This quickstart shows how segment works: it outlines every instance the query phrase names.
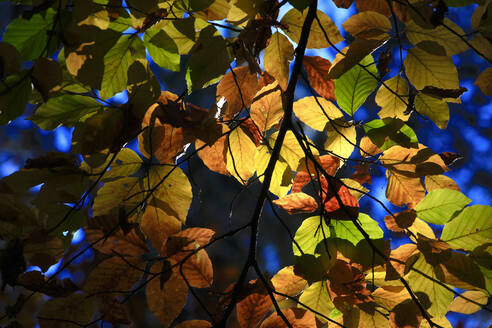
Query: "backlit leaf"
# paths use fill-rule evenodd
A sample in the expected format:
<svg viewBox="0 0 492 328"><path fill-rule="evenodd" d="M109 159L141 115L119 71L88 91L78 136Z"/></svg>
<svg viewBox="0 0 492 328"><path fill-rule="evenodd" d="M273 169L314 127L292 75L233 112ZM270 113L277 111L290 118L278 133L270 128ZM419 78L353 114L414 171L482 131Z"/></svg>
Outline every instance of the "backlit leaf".
<svg viewBox="0 0 492 328"><path fill-rule="evenodd" d="M385 118L387 117L400 119L404 121L408 120L409 115L406 111L407 107L409 90L407 81L402 76L398 75L385 81L385 86L381 85L376 95L376 103L382 108L377 115L381 118Z"/></svg>
<svg viewBox="0 0 492 328"><path fill-rule="evenodd" d="M227 153L227 169L231 175L238 179L241 183L246 184L248 180L253 174L255 170L255 166L254 157L255 159L256 146L247 134L239 127L229 133L227 142L229 146Z"/></svg>
<svg viewBox="0 0 492 328"><path fill-rule="evenodd" d="M249 107L257 90L258 81L256 75L251 73L248 66L240 66L242 67L235 68L224 76L219 83L217 87L217 98L219 101L221 97L226 97L227 105L225 112L220 114L227 118L231 118L242 109Z"/></svg>
<svg viewBox="0 0 492 328"><path fill-rule="evenodd" d="M433 282L433 281L414 271L411 271L408 276L407 280L411 288L421 303L424 308L428 311L430 315L437 317L442 317L447 313L447 309L453 298L453 292L440 285ZM437 280L437 277L432 266L426 262L424 256L420 256L418 260L414 263L412 267Z"/></svg>
<svg viewBox="0 0 492 328"><path fill-rule="evenodd" d="M285 26L284 31L294 42L298 43L300 39L302 27L308 12L307 8L302 13L296 9L290 9L283 17L280 23ZM322 11L318 10L316 14L324 30L326 31L328 39L334 44L342 41L343 40L336 26L330 18ZM309 38L307 44L307 48L328 48L330 45L326 39L324 34L317 21L314 21L310 30Z"/></svg>
<svg viewBox="0 0 492 328"><path fill-rule="evenodd" d="M476 84L484 94L490 96L488 97L492 97L492 68L488 67L490 68L485 69L479 76L475 82L475 86Z"/></svg>
<svg viewBox="0 0 492 328"><path fill-rule="evenodd" d="M393 204L399 206L407 205L411 208L413 208L423 199L425 195L425 191L422 183L420 178L415 178L407 177L403 175L393 172L388 172L388 181L386 191L386 196L389 201Z"/></svg>
<svg viewBox="0 0 492 328"><path fill-rule="evenodd" d="M255 280L248 283L249 294L239 301L236 306L237 318L241 328L252 328L257 326L258 322L262 319L272 306L272 302L267 292L261 282Z"/></svg>
<svg viewBox="0 0 492 328"><path fill-rule="evenodd" d="M303 255L301 253L315 255L317 245L324 239L330 236L330 230L322 218L318 216L314 216L304 220L299 228L296 233L294 239L303 251L301 252L294 243L293 248L294 255L299 256Z"/></svg>
<svg viewBox="0 0 492 328"><path fill-rule="evenodd" d="M104 55L104 70L100 92L101 98L106 99L111 97L115 94L126 89L128 81L128 70L131 64L138 59L142 59L145 58L145 52L143 43L137 35L122 35L115 45Z"/></svg>
<svg viewBox="0 0 492 328"><path fill-rule="evenodd" d="M466 314L471 314L479 311L482 307L468 301L463 298L458 296L453 301L448 307L448 311L451 311ZM478 303L482 304L482 306L486 306L489 297L480 291L464 291L461 295Z"/></svg>
<svg viewBox="0 0 492 328"><path fill-rule="evenodd" d="M277 83L272 83L259 90L255 96L250 111L250 116L260 130L262 132L266 131L278 123L282 118L284 113L282 105L282 101L281 90Z"/></svg>
<svg viewBox="0 0 492 328"><path fill-rule="evenodd" d="M304 67L308 75L309 80L312 87L319 95L325 98L335 101L334 86L334 81L327 78L328 73L331 66L331 63L326 59L322 57L316 56L304 56L303 61Z"/></svg>
<svg viewBox="0 0 492 328"><path fill-rule="evenodd" d="M273 201L273 203L286 211L290 214L305 212L309 213L314 211L318 208L318 204L314 198L302 192L292 193L279 199Z"/></svg>
<svg viewBox="0 0 492 328"><path fill-rule="evenodd" d="M339 78L335 80L335 93L338 105L349 115L353 115L365 101L368 96L374 91L378 83L374 76L378 77L378 72L371 55L367 55L360 63L361 65L366 66L367 71L359 66L355 66L345 73Z"/></svg>
<svg viewBox="0 0 492 328"><path fill-rule="evenodd" d="M298 307L303 309L303 304L310 308L327 317L329 316L334 307L328 290L328 286L326 281L317 281L310 285L300 296L299 301ZM319 315L315 314L317 318L323 322L326 322L326 319Z"/></svg>
<svg viewBox="0 0 492 328"><path fill-rule="evenodd" d="M425 186L427 191L429 192L433 190L440 189L450 189L460 191L460 189L458 185L450 178L444 175L430 175L425 177Z"/></svg>
<svg viewBox="0 0 492 328"><path fill-rule="evenodd" d="M417 145L418 141L417 137L414 131L400 119L396 118L388 118L370 121L364 124L364 130L372 142L382 151L389 149L393 146L398 145L409 147Z"/></svg>
<svg viewBox="0 0 492 328"><path fill-rule="evenodd" d="M492 222L490 218L492 214L492 210L491 206L475 205L466 208L457 216L451 221L445 224L441 237L442 240L450 244L452 248L469 250L471 251L477 247L490 241L490 237L492 230Z"/></svg>
<svg viewBox="0 0 492 328"><path fill-rule="evenodd" d="M324 148L328 151L334 156L340 157L341 159L345 159L349 158L355 148L356 142L356 130L354 125L350 123L346 122L342 120L337 120L328 124L326 130L328 135L324 145Z"/></svg>
<svg viewBox="0 0 492 328"><path fill-rule="evenodd" d="M285 196L290 189L292 184L292 171L288 164L284 160L280 159L276 163L272 176L269 190L274 194L280 197ZM255 161L255 165L256 171L260 181L263 182L264 180L264 173L271 158L270 151L266 145L261 145L256 148Z"/></svg>
<svg viewBox="0 0 492 328"><path fill-rule="evenodd" d="M454 214L462 209L472 201L461 193L457 191L449 189L438 189L428 193L424 199L415 207L418 217L429 223L438 224L444 224L450 220L451 220Z"/></svg>
<svg viewBox="0 0 492 328"><path fill-rule="evenodd" d="M428 86L433 86L446 89L456 89L459 87L458 76L456 68L452 61L451 57L445 56L438 56L427 53L426 51L417 47L409 50L404 62L406 75L417 90L421 90Z"/></svg>
<svg viewBox="0 0 492 328"><path fill-rule="evenodd" d="M387 32L392 29L391 23L387 17L379 13L371 11L364 11L366 12L361 12L352 16L343 23L342 27L349 33L354 37L365 38L369 39L374 38L378 39L383 34Z"/></svg>
<svg viewBox="0 0 492 328"><path fill-rule="evenodd" d="M275 78L284 92L286 90L289 77L289 62L293 59L294 49L289 40L282 34L276 32L271 37L269 45L265 50L264 61L265 70Z"/></svg>
<svg viewBox="0 0 492 328"><path fill-rule="evenodd" d="M53 130L63 123L64 126L70 127L81 121L86 117L95 112L102 110L105 106L88 96L63 94L57 97L50 98L47 102L38 107L35 113L31 116L29 118L40 127L45 130Z"/></svg>
<svg viewBox="0 0 492 328"><path fill-rule="evenodd" d="M326 128L330 126L330 120L333 120L344 117L342 113L332 102L320 97L316 99L313 97L305 97L294 102L293 109L295 114L303 123L316 130L321 131L325 131Z"/></svg>
<svg viewBox="0 0 492 328"><path fill-rule="evenodd" d="M415 108L418 113L425 115L431 119L439 128L444 129L446 128L449 120L449 109L448 104L444 101L438 98L432 97L422 93L418 93L415 98Z"/></svg>
<svg viewBox="0 0 492 328"><path fill-rule="evenodd" d="M271 281L275 291L292 297L298 295L307 285L307 281L301 277L295 274L293 266L287 266L279 271L272 277ZM277 301L278 301L286 297L276 294L275 293L275 297Z"/></svg>
<svg viewBox="0 0 492 328"><path fill-rule="evenodd" d="M405 30L406 35L409 41L427 51L435 55L448 56L454 55L465 51L469 48L463 40L457 35L464 35L463 30L457 25L448 19L446 17L443 22L447 27L440 25L433 29L424 29L413 21L411 21L406 25ZM437 43L437 46L426 46L426 44L432 42ZM451 32L449 29L453 30L455 33Z"/></svg>

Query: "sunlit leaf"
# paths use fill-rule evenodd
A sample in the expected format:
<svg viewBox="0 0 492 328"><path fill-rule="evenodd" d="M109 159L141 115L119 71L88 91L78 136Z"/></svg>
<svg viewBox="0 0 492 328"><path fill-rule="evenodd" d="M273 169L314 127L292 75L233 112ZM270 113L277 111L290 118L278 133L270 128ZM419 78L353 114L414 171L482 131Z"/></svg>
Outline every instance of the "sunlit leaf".
<svg viewBox="0 0 492 328"><path fill-rule="evenodd" d="M365 38L369 39L374 38L378 39L383 34L387 32L392 29L389 19L385 16L379 13L370 11L364 11L366 12L361 12L352 16L343 23L342 27L349 33L354 37Z"/></svg>
<svg viewBox="0 0 492 328"><path fill-rule="evenodd" d="M292 193L279 199L273 201L273 203L286 211L290 214L305 212L309 213L314 211L318 208L318 204L314 198L302 192Z"/></svg>
<svg viewBox="0 0 492 328"><path fill-rule="evenodd" d="M219 101L221 97L226 97L227 105L225 112L221 112L221 116L228 118L232 118L236 114L242 109L249 107L257 90L258 82L256 75L251 73L248 66L240 66L242 67L235 68L224 76L219 83L217 87L217 98Z"/></svg>
<svg viewBox="0 0 492 328"><path fill-rule="evenodd" d="M289 40L282 34L276 32L271 37L269 45L265 50L264 61L265 70L275 78L284 92L286 90L289 77L289 62L293 59L294 49Z"/></svg>
<svg viewBox="0 0 492 328"><path fill-rule="evenodd" d="M295 114L303 123L316 130L321 131L325 131L326 128L330 126L330 120L334 120L343 117L342 112L330 101L323 98L306 97L294 102L293 109Z"/></svg>
<svg viewBox="0 0 492 328"><path fill-rule="evenodd" d="M492 76L492 68L488 67L490 68L485 69L479 76L475 82L475 84L479 87L482 92L490 97L492 97L492 82L491 84Z"/></svg>
<svg viewBox="0 0 492 328"><path fill-rule="evenodd" d="M457 191L449 189L438 189L428 193L424 199L415 207L418 217L429 223L438 224L444 224L450 220L451 220L454 214L462 209L472 201L461 193Z"/></svg>
<svg viewBox="0 0 492 328"><path fill-rule="evenodd" d="M334 81L327 78L328 73L331 66L331 63L326 59L322 57L316 56L304 56L303 61L304 67L308 75L309 80L312 87L319 95L325 98L335 101L334 86Z"/></svg>
<svg viewBox="0 0 492 328"><path fill-rule="evenodd" d="M450 189L460 191L460 189L456 182L450 178L444 175L430 175L425 177L425 186L427 191L429 192L433 190L440 189Z"/></svg>
<svg viewBox="0 0 492 328"><path fill-rule="evenodd" d="M301 277L295 274L293 266L287 266L279 271L272 277L271 281L275 291L292 297L298 295L307 285L307 281ZM283 296L275 293L275 297L277 301L286 298Z"/></svg>
<svg viewBox="0 0 492 328"><path fill-rule="evenodd" d="M364 124L364 130L372 142L382 151L386 150L395 145L405 146L409 147L417 145L418 141L417 137L414 131L400 119L396 118L388 118L390 117L379 120L374 120Z"/></svg>
<svg viewBox="0 0 492 328"><path fill-rule="evenodd" d="M365 67L365 69L359 66L355 66L345 73L339 78L335 80L335 93L338 105L349 115L353 115L365 101L368 96L374 91L378 83L374 76L378 76L377 68L373 63L373 59L370 54L359 63Z"/></svg>
<svg viewBox="0 0 492 328"><path fill-rule="evenodd" d="M449 306L447 310L451 311L466 314L471 314L478 311L483 307L470 302L463 298L458 296L453 301ZM461 295L476 302L485 306L488 300L488 296L483 293L484 292L478 291L464 291Z"/></svg>
<svg viewBox="0 0 492 328"><path fill-rule="evenodd" d="M417 47L409 50L404 62L406 75L417 90L421 90L427 86L433 86L446 89L457 89L459 86L457 70L451 58L447 56L438 56L427 53L426 51Z"/></svg>
<svg viewBox="0 0 492 328"><path fill-rule="evenodd" d="M400 119L404 121L408 120L409 113L406 113L407 105L409 100L408 99L409 90L407 81L400 74L388 80L384 81L385 85L380 86L375 98L376 102L381 108L378 114L379 118L385 118L387 117Z"/></svg>
<svg viewBox="0 0 492 328"><path fill-rule="evenodd" d="M320 314L315 314L317 318L323 322L328 321L320 315L328 317L333 309L334 307L328 290L328 286L326 281L317 281L310 285L300 296L299 301L298 307L302 309L304 305L318 312Z"/></svg>
<svg viewBox="0 0 492 328"><path fill-rule="evenodd" d="M255 170L255 159L256 147L251 138L239 127L235 129L228 135L227 142L229 146L226 157L227 161L226 167L230 174L240 181L241 183L246 184L248 180L253 174Z"/></svg>
<svg viewBox="0 0 492 328"><path fill-rule="evenodd" d="M450 246L457 249L463 249L472 251L474 248L484 244L489 241L492 228L492 221L489 219L492 214L492 210L491 206L475 205L466 208L457 216L451 221L445 224L441 237L441 239L452 245Z"/></svg>
<svg viewBox="0 0 492 328"><path fill-rule="evenodd" d="M282 101L281 90L278 83L272 83L259 90L255 96L250 111L250 115L252 119L261 132L265 132L266 131L278 123L282 118L284 113L282 105Z"/></svg>
<svg viewBox="0 0 492 328"><path fill-rule="evenodd" d="M350 123L343 120L335 120L327 125L327 129L326 130L328 135L324 145L324 148L328 151L334 156L336 156L342 159L346 159L349 158L355 148L356 142L356 130L354 125Z"/></svg>
<svg viewBox="0 0 492 328"><path fill-rule="evenodd" d="M285 196L290 189L292 184L292 171L288 164L284 160L280 159L276 163L272 176L269 190L274 194L280 197ZM260 181L263 182L264 180L264 173L271 158L270 151L266 145L261 145L256 148L255 161L255 168Z"/></svg>
<svg viewBox="0 0 492 328"><path fill-rule="evenodd" d="M303 24L308 12L307 8L302 13L296 9L292 9L283 16L281 23L285 32L294 42L298 43L300 39ZM323 11L317 10L317 16L321 25L326 33L329 40L334 44L335 44L343 40L336 26L330 18ZM322 29L316 21L314 21L310 30L309 38L307 44L307 48L328 48L330 45L326 39L325 35Z"/></svg>

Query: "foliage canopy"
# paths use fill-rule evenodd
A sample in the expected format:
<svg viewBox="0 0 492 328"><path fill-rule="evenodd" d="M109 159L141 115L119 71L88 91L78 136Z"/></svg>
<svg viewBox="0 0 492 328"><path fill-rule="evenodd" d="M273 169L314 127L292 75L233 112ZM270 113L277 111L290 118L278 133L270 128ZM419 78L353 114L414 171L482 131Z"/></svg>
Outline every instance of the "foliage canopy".
<svg viewBox="0 0 492 328"><path fill-rule="evenodd" d="M0 43L0 124L5 124L24 114L27 104L35 105L28 119L46 131L62 126L74 128L71 154L54 153L28 160L22 169L0 180L0 217L2 302L1 323L13 327L38 324L42 327L85 327L136 323L139 319L129 304L143 294L148 308L163 326L190 327L450 327L447 311L471 314L484 307L492 292L492 207L471 203L446 173L457 154L437 153L421 143L408 121L411 116L425 117L444 130L449 122L449 103L459 102L464 91L451 56L470 50L492 63L492 1L452 0L355 0L359 12L346 20L342 27L350 35L345 49L336 45L345 40L328 14L317 9L317 0L262 1L228 0L79 0L19 0L24 13L8 25ZM192 227L187 220L191 203L200 198L200 187L187 174L186 163L197 155L207 168L254 194L256 202L246 223L219 235L206 221ZM263 208L268 203L278 219L278 232L291 235L292 249L291 264L271 277L260 268L257 255ZM243 268L229 280L230 286L220 290L214 278L215 258L209 256L209 247L226 247L223 242L245 232L247 239ZM361 197L369 198L388 212L384 222L388 230L408 237L407 242L394 249L376 220L358 210ZM161 68L182 73L188 89L180 96L161 88L148 59ZM387 179L386 199L401 210L395 214L371 193L371 167L384 167ZM96 257L82 283L60 278L60 273L88 251ZM471 21L474 33L468 33L445 16L449 7L459 7L478 3ZM207 87L216 88L216 102L208 109L185 100ZM356 122L353 115L372 98L381 109L376 120ZM486 68L475 81L483 93L492 97L492 67ZM322 57L305 55L305 50L331 48L339 52L333 62ZM76 248L70 244L74 231L84 228L88 246ZM179 316L188 301L196 305L204 317ZM312 95L296 100L294 96L299 79L305 82ZM129 99L118 106L113 97L123 91ZM291 233L285 221L299 220L297 231ZM332 0L339 7L348 8L354 0ZM203 302L203 290L213 295L216 303ZM62 265L50 276L45 271L62 259ZM388 68L394 47L397 70ZM124 146L138 138L138 152ZM288 3L293 7L279 18L279 9ZM251 272L257 278L248 282Z"/></svg>

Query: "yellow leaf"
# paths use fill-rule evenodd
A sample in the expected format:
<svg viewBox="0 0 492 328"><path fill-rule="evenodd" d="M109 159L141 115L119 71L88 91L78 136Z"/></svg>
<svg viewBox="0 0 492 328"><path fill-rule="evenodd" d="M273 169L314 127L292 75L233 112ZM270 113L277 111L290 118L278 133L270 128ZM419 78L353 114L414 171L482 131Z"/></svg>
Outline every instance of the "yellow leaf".
<svg viewBox="0 0 492 328"><path fill-rule="evenodd" d="M281 24L287 28L283 28L285 32L294 42L298 43L300 39L303 24L307 15L308 9L305 9L302 13L298 10L293 8L282 17ZM326 39L322 29L316 19L311 26L309 37L307 44L307 48L314 48L318 49L331 47ZM323 12L318 9L316 14L322 26L326 33L329 40L334 44L341 42L343 39L338 30L338 29L331 19Z"/></svg>
<svg viewBox="0 0 492 328"><path fill-rule="evenodd" d="M342 113L331 101L317 96L317 102L315 97L305 97L293 103L293 109L296 116L304 123L315 130L324 131L330 125L329 121L344 117Z"/></svg>
<svg viewBox="0 0 492 328"><path fill-rule="evenodd" d="M255 157L256 147L254 143L246 133L239 127L236 127L228 136L228 142L229 148L226 155L226 166L231 175L243 184L246 184L248 180L253 174L255 170L254 155Z"/></svg>
<svg viewBox="0 0 492 328"><path fill-rule="evenodd" d="M148 205L141 219L140 226L143 232L150 240L154 248L159 251L164 255L163 248L164 247L168 237L180 231L182 224L183 223L176 218L167 214L159 208L151 205Z"/></svg>
<svg viewBox="0 0 492 328"><path fill-rule="evenodd" d="M287 87L289 76L289 62L293 59L294 49L289 40L283 35L277 32L272 35L269 44L265 50L264 61L265 70L277 80L281 88L285 91Z"/></svg>
<svg viewBox="0 0 492 328"><path fill-rule="evenodd" d="M414 105L418 113L425 115L431 119L440 129L446 129L449 119L449 108L446 102L440 99L429 96L422 93L418 93L415 98Z"/></svg>
<svg viewBox="0 0 492 328"><path fill-rule="evenodd" d="M457 296L449 306L448 311L458 312L465 314L470 314L474 313L478 311L487 304L488 300L488 296L483 293L484 292L478 291L466 291L463 293L461 295L478 303L482 304L482 306L477 305L468 301L461 297Z"/></svg>
<svg viewBox="0 0 492 328"><path fill-rule="evenodd" d="M408 121L409 113L405 114L407 107L409 90L407 81L402 76L398 75L384 82L387 87L381 85L376 95L375 100L376 102L381 108L378 114L380 118L384 118L389 117L394 118L398 118L404 121ZM393 92L387 89L390 88Z"/></svg>
<svg viewBox="0 0 492 328"><path fill-rule="evenodd" d="M339 119L330 124L327 127L327 132L328 136L324 146L326 150L330 152L332 155L345 159L349 158L353 151L355 147L356 143L356 131L355 126L347 122L346 123L343 119Z"/></svg>
<svg viewBox="0 0 492 328"><path fill-rule="evenodd" d="M294 266L287 266L282 269L278 272L275 275L271 280L272 284L274 288L277 292L291 296L295 296L299 294L307 285L307 281L301 277L295 274L294 270ZM275 297L277 301L286 298L276 294Z"/></svg>
<svg viewBox="0 0 492 328"><path fill-rule="evenodd" d="M378 39L387 32L392 29L391 23L387 17L379 13L371 11L364 11L366 12L361 12L352 16L343 23L342 26L348 33L355 37L370 39Z"/></svg>
<svg viewBox="0 0 492 328"><path fill-rule="evenodd" d="M280 159L276 162L275 167L273 172L269 190L274 194L280 197L285 196L289 191L291 187L292 183L293 174L291 169L287 163L282 159ZM264 180L264 173L267 167L269 161L271 157L269 149L266 145L261 145L256 149L255 160L255 165L256 171L260 181L263 182Z"/></svg>
<svg viewBox="0 0 492 328"><path fill-rule="evenodd" d="M282 118L284 113L282 105L282 99L281 90L277 82L275 82L262 88L255 96L250 111L250 116L262 133L276 125Z"/></svg>
<svg viewBox="0 0 492 328"><path fill-rule="evenodd" d="M492 97L492 67L488 67L481 73L475 82L475 86L476 84L484 94L490 96L488 97Z"/></svg>
<svg viewBox="0 0 492 328"><path fill-rule="evenodd" d="M280 156L288 163L290 167L293 171L297 170L301 159L305 157L304 153L295 136L292 131L287 131L280 152ZM279 132L274 132L270 137L270 146L273 148ZM317 149L311 148L313 155L318 155Z"/></svg>
<svg viewBox="0 0 492 328"><path fill-rule="evenodd" d="M427 53L426 51L417 47L409 50L404 62L405 70L407 76L411 83L419 90L421 90L427 86L432 86L444 89L458 89L459 87L458 75L457 70L450 56L438 56Z"/></svg>
<svg viewBox="0 0 492 328"><path fill-rule="evenodd" d="M444 175L430 175L425 177L425 185L427 192L429 192L436 189L451 189L455 190L460 191L460 189L456 182L450 178Z"/></svg>
<svg viewBox="0 0 492 328"><path fill-rule="evenodd" d="M299 303L298 307L303 309L303 304L310 308L327 317L329 317L331 312L334 308L332 301L329 294L327 283L326 281L317 281L310 285L301 295L299 299ZM315 314L317 318L323 322L326 322L326 319L320 316Z"/></svg>
<svg viewBox="0 0 492 328"><path fill-rule="evenodd" d="M461 28L447 18L444 18L443 22L447 27L440 25L432 29L424 29L413 21L406 24L405 31L407 37L410 42L435 55L445 56L443 55L451 56L465 51L470 47L457 35L463 35L465 34ZM430 43L435 43L435 45L425 46ZM449 31L448 27L457 33Z"/></svg>

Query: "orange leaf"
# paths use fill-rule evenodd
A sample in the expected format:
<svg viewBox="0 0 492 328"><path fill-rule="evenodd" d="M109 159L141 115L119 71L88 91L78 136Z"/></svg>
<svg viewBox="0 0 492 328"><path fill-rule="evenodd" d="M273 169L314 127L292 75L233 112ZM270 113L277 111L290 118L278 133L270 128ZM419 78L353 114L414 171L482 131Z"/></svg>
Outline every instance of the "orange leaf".
<svg viewBox="0 0 492 328"><path fill-rule="evenodd" d="M277 292L291 296L295 296L301 292L307 285L307 281L303 278L295 274L293 266L287 266L280 270L271 280L272 284L274 288ZM276 300L281 300L286 297L276 294L274 294Z"/></svg>
<svg viewBox="0 0 492 328"><path fill-rule="evenodd" d="M399 174L393 173L388 171L388 182L386 192L386 196L389 201L394 205L399 206L408 205L409 208L414 208L425 196L425 191L422 183L420 178L410 178Z"/></svg>
<svg viewBox="0 0 492 328"><path fill-rule="evenodd" d="M371 296L371 292L366 288L366 284L364 274L358 269L344 261L340 260L336 260L327 275L329 282L329 290L334 303L339 309L344 309L344 302L352 305L365 303L369 303L374 301Z"/></svg>
<svg viewBox="0 0 492 328"><path fill-rule="evenodd" d="M286 211L290 214L300 213L305 212L309 213L314 211L318 208L318 204L314 198L302 192L295 192L297 193L292 193L279 199L273 201L273 203Z"/></svg>
<svg viewBox="0 0 492 328"><path fill-rule="evenodd" d="M168 327L179 314L185 305L188 293L188 288L185 282L178 274L174 273L161 287L161 281L157 278L152 279L146 286L146 297L149 308L156 316L160 321L164 327ZM156 273L162 271L163 266L160 263L158 267L151 270Z"/></svg>
<svg viewBox="0 0 492 328"><path fill-rule="evenodd" d="M234 115L241 111L241 109L249 107L257 89L258 82L256 73L251 73L248 65L235 68L229 72L222 78L217 87L217 101L222 97L225 97L227 101L227 106L225 111L220 115L227 119L232 119Z"/></svg>
<svg viewBox="0 0 492 328"><path fill-rule="evenodd" d="M242 328L251 328L256 327L258 323L266 314L270 309L272 305L272 302L268 294L263 285L256 280L249 282L247 287L251 292L239 301L236 306L237 318L239 323Z"/></svg>
<svg viewBox="0 0 492 328"><path fill-rule="evenodd" d="M226 166L227 139L225 135L215 141L212 145L208 146L201 140L195 140L195 148L198 149L204 147L198 151L198 155L202 160L207 167L212 171L225 175L229 175ZM224 124L222 127L222 133L227 133L228 127Z"/></svg>
<svg viewBox="0 0 492 328"><path fill-rule="evenodd" d="M349 189L338 180L332 177L329 182L323 178L321 182L322 192L322 201L325 210L331 218L342 220L351 220L358 217L359 211L359 206L358 199L350 193ZM341 202L341 204L335 195L337 194Z"/></svg>
<svg viewBox="0 0 492 328"><path fill-rule="evenodd" d="M212 327L212 324L210 322L203 320L187 320L189 321L185 321L176 326L175 328L207 328Z"/></svg>
<svg viewBox="0 0 492 328"><path fill-rule="evenodd" d="M406 262L409 257L417 250L417 246L414 244L405 244L391 251L390 258L404 262ZM394 280L400 278L400 276L404 276L405 272L405 264L400 263L396 261L389 261L386 265L386 276L385 280Z"/></svg>
<svg viewBox="0 0 492 328"><path fill-rule="evenodd" d="M334 81L327 78L329 70L331 66L331 62L321 57L317 56L305 56L303 60L304 66L306 71L308 75L309 80L313 88L319 95L330 100L337 101L334 93Z"/></svg>

